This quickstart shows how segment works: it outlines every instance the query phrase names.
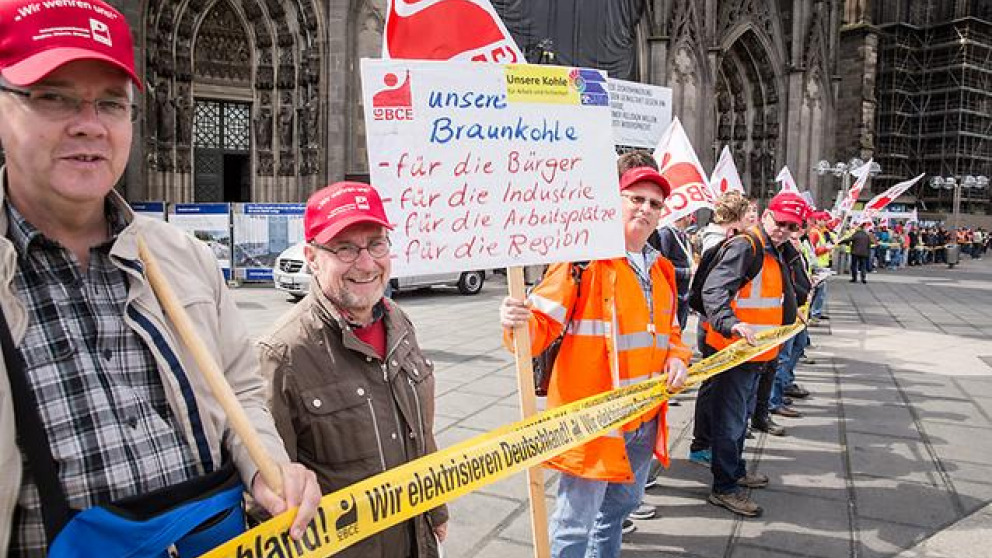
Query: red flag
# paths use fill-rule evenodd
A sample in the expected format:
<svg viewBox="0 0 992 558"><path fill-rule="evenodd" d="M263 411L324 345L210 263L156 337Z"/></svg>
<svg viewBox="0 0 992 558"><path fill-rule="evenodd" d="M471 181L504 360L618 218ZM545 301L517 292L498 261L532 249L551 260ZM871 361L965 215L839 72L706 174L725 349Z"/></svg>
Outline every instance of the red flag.
<svg viewBox="0 0 992 558"><path fill-rule="evenodd" d="M502 63L526 63L523 56L488 0L388 0L382 58L436 60L461 59Z"/></svg>

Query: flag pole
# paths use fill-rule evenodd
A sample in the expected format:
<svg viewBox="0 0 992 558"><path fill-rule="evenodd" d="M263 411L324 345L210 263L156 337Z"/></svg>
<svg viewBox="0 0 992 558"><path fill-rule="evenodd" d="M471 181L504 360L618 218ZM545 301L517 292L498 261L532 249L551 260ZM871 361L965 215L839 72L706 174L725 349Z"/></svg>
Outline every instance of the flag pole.
<svg viewBox="0 0 992 558"><path fill-rule="evenodd" d="M513 338L519 398L522 419L536 414L537 410L529 332L527 324L513 329ZM550 558L550 551L543 471L539 466L527 470L527 479L531 516L532 537L534 544L534 558ZM507 271L509 294L513 299L524 300L526 296L523 267L519 266L511 266Z"/></svg>
<svg viewBox="0 0 992 558"><path fill-rule="evenodd" d="M183 342L191 352L204 378L231 424L232 429L241 440L268 487L281 497L284 495L281 471L264 447L259 436L222 372L206 345L198 334L188 315L162 272L143 239L140 235L137 240L140 259L144 264L146 276L163 309L176 328Z"/></svg>

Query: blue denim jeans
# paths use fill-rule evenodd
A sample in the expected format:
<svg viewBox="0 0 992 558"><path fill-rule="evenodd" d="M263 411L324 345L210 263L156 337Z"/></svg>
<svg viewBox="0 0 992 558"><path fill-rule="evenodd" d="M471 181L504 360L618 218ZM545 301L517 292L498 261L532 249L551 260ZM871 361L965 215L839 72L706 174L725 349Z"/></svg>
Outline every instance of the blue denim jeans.
<svg viewBox="0 0 992 558"><path fill-rule="evenodd" d="M814 290L814 291L810 307L810 316L818 318L822 315L827 296L827 281L825 280L820 282Z"/></svg>
<svg viewBox="0 0 992 558"><path fill-rule="evenodd" d="M556 505L550 523L551 555L557 558L616 558L620 556L623 520L639 505L644 494L644 488L650 468L659 422L655 420L644 424L635 431L624 433L628 460L635 475L634 483L619 483L587 479L562 472L559 484Z"/></svg>
<svg viewBox="0 0 992 558"><path fill-rule="evenodd" d="M786 387L795 381L795 369L805 349L809 344L808 330L804 328L795 336L784 342L778 356L776 373L769 404L769 409L776 409L782 405L783 392Z"/></svg>

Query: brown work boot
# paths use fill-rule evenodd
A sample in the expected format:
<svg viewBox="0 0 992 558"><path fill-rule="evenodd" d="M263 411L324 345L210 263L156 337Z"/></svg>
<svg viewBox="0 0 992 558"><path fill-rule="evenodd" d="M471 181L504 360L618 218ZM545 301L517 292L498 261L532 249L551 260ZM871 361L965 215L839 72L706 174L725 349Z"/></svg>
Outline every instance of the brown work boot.
<svg viewBox="0 0 992 558"><path fill-rule="evenodd" d="M747 517L759 517L764 510L752 500L748 498L743 490L734 492L722 494L713 492L709 495L708 500L711 504L726 508L734 513Z"/></svg>
<svg viewBox="0 0 992 558"><path fill-rule="evenodd" d="M766 487L769 483L769 477L759 473L746 473L745 476L737 480L738 485L745 488L758 489Z"/></svg>
<svg viewBox="0 0 992 558"><path fill-rule="evenodd" d="M752 429L764 432L773 436L785 436L785 428L771 420L770 417L763 420L759 419L752 419Z"/></svg>

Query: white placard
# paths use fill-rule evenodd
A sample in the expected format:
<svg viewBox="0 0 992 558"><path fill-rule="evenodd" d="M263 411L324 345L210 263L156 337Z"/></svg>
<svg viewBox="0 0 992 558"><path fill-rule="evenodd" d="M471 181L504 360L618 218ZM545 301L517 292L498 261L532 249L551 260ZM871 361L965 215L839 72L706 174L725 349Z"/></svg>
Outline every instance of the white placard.
<svg viewBox="0 0 992 558"><path fill-rule="evenodd" d="M605 75L601 71L549 66L363 59L361 66L371 181L384 200L387 215L393 225L393 276L399 276L619 257L625 252Z"/></svg>
<svg viewBox="0 0 992 558"><path fill-rule="evenodd" d="M608 79L612 120L612 126L615 145L654 148L672 121L672 89L664 87L616 79Z"/></svg>

